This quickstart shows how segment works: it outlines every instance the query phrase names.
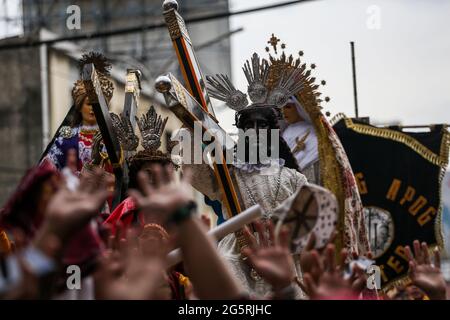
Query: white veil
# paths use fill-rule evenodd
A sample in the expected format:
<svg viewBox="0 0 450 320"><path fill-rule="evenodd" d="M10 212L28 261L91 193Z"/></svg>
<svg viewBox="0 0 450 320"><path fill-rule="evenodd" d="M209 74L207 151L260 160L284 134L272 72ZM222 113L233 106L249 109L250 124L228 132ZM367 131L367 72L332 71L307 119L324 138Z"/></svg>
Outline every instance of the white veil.
<svg viewBox="0 0 450 320"><path fill-rule="evenodd" d="M318 151L318 142L316 133L310 117L298 100L293 96L289 98L288 103L294 103L297 109L298 114L305 120L290 124L289 124L283 129L282 136L289 146L291 150L294 150L297 145L297 139L301 139L307 135L305 142L305 148L299 152L293 153L301 170L303 170L313 163L317 161L319 156Z"/></svg>

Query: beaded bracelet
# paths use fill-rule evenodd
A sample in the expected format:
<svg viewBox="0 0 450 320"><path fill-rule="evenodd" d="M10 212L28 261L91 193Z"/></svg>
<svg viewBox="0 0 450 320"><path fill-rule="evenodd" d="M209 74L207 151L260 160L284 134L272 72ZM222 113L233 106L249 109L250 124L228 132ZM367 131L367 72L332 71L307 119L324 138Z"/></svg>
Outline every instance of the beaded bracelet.
<svg viewBox="0 0 450 320"><path fill-rule="evenodd" d="M154 231L158 232L161 237L161 239L165 241L169 239L169 235L165 229L165 228L158 224L154 223L149 223L144 226L142 231L140 237L142 237L147 233Z"/></svg>

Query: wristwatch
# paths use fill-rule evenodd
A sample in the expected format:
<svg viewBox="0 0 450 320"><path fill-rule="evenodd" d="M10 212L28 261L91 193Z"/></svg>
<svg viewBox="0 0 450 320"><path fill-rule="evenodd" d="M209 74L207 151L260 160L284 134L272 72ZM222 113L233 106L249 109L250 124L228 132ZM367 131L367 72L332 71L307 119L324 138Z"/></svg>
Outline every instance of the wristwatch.
<svg viewBox="0 0 450 320"><path fill-rule="evenodd" d="M197 204L193 201L189 201L186 205L179 208L173 213L170 219L170 221L177 225L181 224L182 222L188 218L194 213L197 208Z"/></svg>
<svg viewBox="0 0 450 320"><path fill-rule="evenodd" d="M295 287L292 281L289 285L280 290L276 290L278 291L274 292L275 296L276 299L289 300L295 300L296 298L297 293L296 286Z"/></svg>

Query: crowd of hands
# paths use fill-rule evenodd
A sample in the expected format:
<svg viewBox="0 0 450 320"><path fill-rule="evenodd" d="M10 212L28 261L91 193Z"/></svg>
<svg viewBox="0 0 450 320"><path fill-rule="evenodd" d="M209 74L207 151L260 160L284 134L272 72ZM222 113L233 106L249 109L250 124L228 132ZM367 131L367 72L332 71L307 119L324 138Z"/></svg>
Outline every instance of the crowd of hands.
<svg viewBox="0 0 450 320"><path fill-rule="evenodd" d="M253 299L242 290L218 252L214 241L208 234L204 221L196 214L178 223L171 223L171 215L179 208L193 200L190 185L191 174L189 170L185 170L180 181L176 181L172 167L153 165L152 169L152 182L144 171L138 174L139 190L130 190L129 194L136 202L147 222L158 222L170 231L170 240L167 246L154 246L150 249L141 247L152 244L138 243L137 231L133 228L106 237L104 249L97 259L96 268L93 274L96 299L159 299L170 298L170 294L164 291L167 275L166 257L168 252L178 246L182 251L184 268L192 286L189 294L191 299ZM248 244L241 252L253 269L273 288L266 299L286 299L285 289L293 285L300 287L308 299L376 299L381 297L379 293L367 288L367 276L364 270L356 266L350 274L346 271L350 260L358 258L355 254L342 250L338 253L332 240L321 250L314 249L315 235L311 234L307 245L299 256L302 278L297 277L293 257L289 249L289 232L283 229L276 236L271 221L257 221L253 223L255 232L246 227L244 233ZM98 215L99 211L111 193L108 189L110 177L99 168L81 173L79 187L75 190L69 190L63 181L47 207L45 220L32 244L26 244L20 231L13 231L14 247L12 254L17 256L23 276L21 282L2 296L3 299L30 299L51 298L53 293L43 292L41 279L33 273L21 257L21 252L29 246L33 246L55 261L60 263L63 250L72 236ZM433 263L426 244L415 241L412 249L406 246L405 251L409 261L409 276L413 285L424 292L431 299L446 299L446 283L440 268L440 255L436 250ZM45 287L52 287L51 281Z"/></svg>

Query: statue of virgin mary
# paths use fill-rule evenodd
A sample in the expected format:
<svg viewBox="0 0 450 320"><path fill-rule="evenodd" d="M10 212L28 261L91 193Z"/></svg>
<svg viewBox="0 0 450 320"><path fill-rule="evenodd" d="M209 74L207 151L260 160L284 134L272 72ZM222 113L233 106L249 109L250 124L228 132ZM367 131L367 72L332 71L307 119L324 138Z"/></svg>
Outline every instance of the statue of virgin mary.
<svg viewBox="0 0 450 320"><path fill-rule="evenodd" d="M308 114L298 100L293 96L291 96L286 104L283 106L282 111L285 124L283 125L282 136L287 143L297 161L300 170L307 178L308 182L320 185L320 173L319 160L318 141L316 131Z"/></svg>

